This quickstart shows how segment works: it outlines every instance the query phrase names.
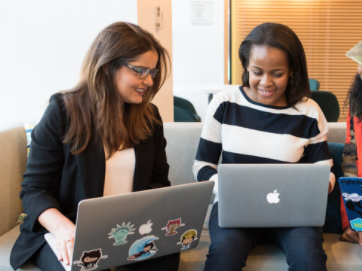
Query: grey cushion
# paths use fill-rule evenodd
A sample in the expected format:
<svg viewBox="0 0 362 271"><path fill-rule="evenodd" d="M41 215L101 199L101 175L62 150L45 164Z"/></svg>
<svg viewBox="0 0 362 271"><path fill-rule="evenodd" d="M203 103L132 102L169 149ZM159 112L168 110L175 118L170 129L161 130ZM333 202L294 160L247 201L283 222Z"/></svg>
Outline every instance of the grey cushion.
<svg viewBox="0 0 362 271"><path fill-rule="evenodd" d="M13 270L10 265L9 259L11 250L19 234L19 226L16 226L16 227L12 229L8 232L0 237L0 270L3 271ZM41 269L39 269L32 264L30 263L29 263L16 270L22 271L23 270L34 271L38 271Z"/></svg>

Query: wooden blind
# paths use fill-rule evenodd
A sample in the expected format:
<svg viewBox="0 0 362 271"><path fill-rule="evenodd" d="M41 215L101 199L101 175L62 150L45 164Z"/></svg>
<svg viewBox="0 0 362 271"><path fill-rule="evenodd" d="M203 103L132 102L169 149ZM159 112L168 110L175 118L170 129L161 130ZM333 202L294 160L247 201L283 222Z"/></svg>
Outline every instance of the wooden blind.
<svg viewBox="0 0 362 271"><path fill-rule="evenodd" d="M356 73L358 64L345 56L345 53L362 39L362 18L361 14L362 6L362 0L273 0L231 0L231 84L241 84L242 69L238 54L240 44L245 37L256 25L266 22L272 22L285 24L295 31L304 46L307 59L309 78L314 78L320 82L320 90L330 91L336 95L340 106L340 116L339 121L345 121L347 112L345 101L347 93Z"/></svg>

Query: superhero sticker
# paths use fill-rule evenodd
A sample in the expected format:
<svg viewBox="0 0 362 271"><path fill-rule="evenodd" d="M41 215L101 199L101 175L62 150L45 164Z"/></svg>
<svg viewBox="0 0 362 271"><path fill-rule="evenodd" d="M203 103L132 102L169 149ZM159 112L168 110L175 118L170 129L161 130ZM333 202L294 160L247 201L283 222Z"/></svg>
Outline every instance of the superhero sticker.
<svg viewBox="0 0 362 271"><path fill-rule="evenodd" d="M159 239L159 238L153 235L149 235L138 240L133 243L129 250L129 255L128 260L143 260L148 258L152 256L156 253L157 249L155 245L154 241Z"/></svg>
<svg viewBox="0 0 362 271"><path fill-rule="evenodd" d="M177 234L176 228L177 229L179 227L184 226L186 225L181 223L181 218L180 218L173 220L169 220L166 226L160 230L166 230L166 232L165 236L169 236Z"/></svg>
<svg viewBox="0 0 362 271"><path fill-rule="evenodd" d="M73 264L78 264L78 266L81 266L81 270L93 270L97 268L98 268L98 263L100 259L108 258L108 255L102 255L102 253L101 249L95 249L97 250L85 251L84 251L79 261L74 261Z"/></svg>
<svg viewBox="0 0 362 271"><path fill-rule="evenodd" d="M130 222L126 224L123 222L122 226L119 226L117 223L117 228L113 228L109 234L109 239L114 238L116 242L112 245L115 246L122 245L127 243L126 238L129 234L134 234L135 229L132 227L135 225L130 225Z"/></svg>

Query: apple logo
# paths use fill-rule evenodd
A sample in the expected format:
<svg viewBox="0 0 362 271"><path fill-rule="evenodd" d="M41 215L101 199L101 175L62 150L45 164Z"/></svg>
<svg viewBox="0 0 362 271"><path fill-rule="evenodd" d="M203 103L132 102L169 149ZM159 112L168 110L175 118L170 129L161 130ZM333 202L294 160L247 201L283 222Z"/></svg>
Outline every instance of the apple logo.
<svg viewBox="0 0 362 271"><path fill-rule="evenodd" d="M275 190L271 193L268 193L266 199L267 197L267 201L272 204L272 203L276 203L275 204L279 202L280 201L279 196L280 195L277 191L277 189Z"/></svg>
<svg viewBox="0 0 362 271"><path fill-rule="evenodd" d="M151 225L152 227L153 223L152 224L150 219L146 224L141 225L139 229L139 232L141 235L148 234L152 231Z"/></svg>

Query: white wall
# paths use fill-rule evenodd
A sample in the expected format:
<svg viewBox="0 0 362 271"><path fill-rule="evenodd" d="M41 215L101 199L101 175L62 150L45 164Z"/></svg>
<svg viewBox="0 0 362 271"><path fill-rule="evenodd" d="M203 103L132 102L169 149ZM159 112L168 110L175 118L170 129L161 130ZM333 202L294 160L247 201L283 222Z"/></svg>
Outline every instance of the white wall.
<svg viewBox="0 0 362 271"><path fill-rule="evenodd" d="M60 1L38 0L24 0L10 1L0 0L0 60L0 127L17 124L28 123L37 124L46 106L48 99L53 93L73 87L78 81L81 65L86 52L94 39L101 29L116 21L127 21L137 24L137 0L109 0L105 1L91 0L66 0Z"/></svg>
<svg viewBox="0 0 362 271"><path fill-rule="evenodd" d="M196 84L211 84L220 85L224 84L224 75L225 71L224 66L224 46L225 36L224 25L224 8L225 0L172 0L173 60L173 76L174 86ZM185 94L174 93L174 95L185 98L192 102L201 118L203 119L206 111L208 94L185 93ZM211 14L199 14L209 10L211 5Z"/></svg>

